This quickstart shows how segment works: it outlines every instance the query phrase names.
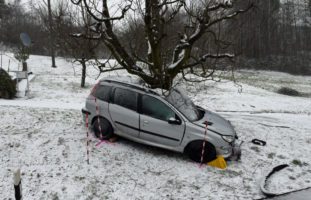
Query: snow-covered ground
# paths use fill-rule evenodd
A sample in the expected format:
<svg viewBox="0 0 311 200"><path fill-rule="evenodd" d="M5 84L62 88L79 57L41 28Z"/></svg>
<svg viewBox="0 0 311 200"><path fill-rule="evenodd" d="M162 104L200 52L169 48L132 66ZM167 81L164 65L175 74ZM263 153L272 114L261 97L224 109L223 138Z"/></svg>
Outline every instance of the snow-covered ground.
<svg viewBox="0 0 311 200"><path fill-rule="evenodd" d="M91 66L88 71L87 86L84 90L80 88L80 68L61 58L57 59L57 69L51 68L49 58L41 56L31 56L28 63L36 77L30 82L30 97L12 100L0 100L0 199L13 199L14 195L12 181L15 168L21 168L22 174L23 194L25 200L47 199L73 200L80 199L195 199L254 199L262 197L259 188L260 178L272 168L280 164L287 164L291 166L272 177L268 185L268 190L280 192L311 187L311 97L291 97L277 94L274 91L282 86L291 86L307 94L311 93L311 77L294 76L282 73L259 71L245 71L237 72L236 76L242 89L234 83L228 81L199 83L195 85L183 85L197 104L219 113L231 121L241 139L245 141L242 147L242 160L238 162L229 162L226 170L220 170L206 166L201 168L183 155L160 149L142 145L122 139L113 144L103 144L99 147L95 147L97 140L93 138L91 144L90 164L86 164L86 130L82 122L81 109L92 85L96 82L97 72ZM266 147L257 146L249 142L255 138L267 141ZM106 75L129 76L124 72L120 71ZM10 69L17 65L11 57ZM9 57L5 56L3 64L7 66Z"/></svg>

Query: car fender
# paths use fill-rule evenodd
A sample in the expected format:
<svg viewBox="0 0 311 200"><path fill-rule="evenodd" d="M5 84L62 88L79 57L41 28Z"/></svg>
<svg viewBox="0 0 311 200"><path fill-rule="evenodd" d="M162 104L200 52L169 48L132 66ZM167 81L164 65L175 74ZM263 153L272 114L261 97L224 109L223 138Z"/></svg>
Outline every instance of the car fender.
<svg viewBox="0 0 311 200"><path fill-rule="evenodd" d="M191 123L187 123L186 128L185 134L184 138L182 142L182 146L184 147L184 151L187 145L194 141L200 140L204 140L212 144L216 149L216 150L220 147L226 145L230 145L224 141L220 135L214 133L214 132L207 130L205 135L205 129L199 126L195 125Z"/></svg>

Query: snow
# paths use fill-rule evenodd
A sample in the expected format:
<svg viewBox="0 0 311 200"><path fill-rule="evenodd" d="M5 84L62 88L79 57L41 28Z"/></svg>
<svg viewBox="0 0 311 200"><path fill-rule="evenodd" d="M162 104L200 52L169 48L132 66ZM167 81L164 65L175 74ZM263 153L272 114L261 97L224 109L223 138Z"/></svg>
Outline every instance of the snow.
<svg viewBox="0 0 311 200"><path fill-rule="evenodd" d="M84 34L80 33L75 33L70 35L72 35L72 36L76 37L80 37Z"/></svg>
<svg viewBox="0 0 311 200"><path fill-rule="evenodd" d="M149 39L147 43L148 43L148 55L151 55L152 54L152 50L151 45Z"/></svg>
<svg viewBox="0 0 311 200"><path fill-rule="evenodd" d="M231 6L232 4L232 0L223 0L223 3L226 5Z"/></svg>
<svg viewBox="0 0 311 200"><path fill-rule="evenodd" d="M235 56L234 54L226 53L222 54L206 54L201 57L201 60L204 61L208 58L234 58Z"/></svg>
<svg viewBox="0 0 311 200"><path fill-rule="evenodd" d="M173 69L177 67L183 60L185 55L185 49L181 49L183 50L179 53L178 58L178 60L172 63L168 66L168 69Z"/></svg>
<svg viewBox="0 0 311 200"><path fill-rule="evenodd" d="M242 88L242 94L238 86L232 82L224 80L220 82L209 81L192 85L181 83L183 87L196 104L219 113L231 121L241 139L245 141L242 147L242 160L238 162L229 162L226 170L220 170L206 166L201 168L181 154L142 145L122 139L113 144L103 144L99 147L95 147L98 141L92 137L91 143L90 164L86 164L86 131L82 121L81 110L93 84L97 82L97 72L93 67L88 68L85 90L80 88L81 67L61 58L57 58L57 68L51 68L50 58L42 56L29 56L28 65L36 76L30 83L30 93L28 97L11 100L0 100L0 188L1 200L14 199L13 182L13 173L17 168L21 168L24 199L65 199L69 200L80 199L243 199L254 199L262 197L259 188L260 178L276 165L287 163L289 167L271 177L266 189L278 192L300 189L311 186L311 146L311 100L311 77L294 76L283 73L260 71L238 71L236 76ZM275 93L275 88L288 85L306 93L306 97L290 97ZM125 71L107 73L104 77L130 77ZM255 138L267 141L266 147L257 146L249 142ZM10 69L18 64L12 59ZM10 58L6 56L3 63L4 67Z"/></svg>

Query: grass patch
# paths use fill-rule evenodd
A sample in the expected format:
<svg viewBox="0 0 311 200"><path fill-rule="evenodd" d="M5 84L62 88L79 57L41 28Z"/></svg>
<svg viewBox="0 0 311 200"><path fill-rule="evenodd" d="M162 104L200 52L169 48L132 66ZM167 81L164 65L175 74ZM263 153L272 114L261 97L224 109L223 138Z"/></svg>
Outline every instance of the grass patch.
<svg viewBox="0 0 311 200"><path fill-rule="evenodd" d="M253 146L249 149L251 149L256 152L259 153L260 151L258 147L257 146Z"/></svg>
<svg viewBox="0 0 311 200"><path fill-rule="evenodd" d="M290 96L301 96L301 93L294 89L287 87L283 87L279 89L278 88L277 93Z"/></svg>
<svg viewBox="0 0 311 200"><path fill-rule="evenodd" d="M14 82L6 71L2 69L0 69L0 98L9 99L13 99L15 96L17 91L16 90L16 83Z"/></svg>
<svg viewBox="0 0 311 200"><path fill-rule="evenodd" d="M269 153L268 156L269 159L273 159L275 157L275 153Z"/></svg>
<svg viewBox="0 0 311 200"><path fill-rule="evenodd" d="M295 159L295 160L292 161L292 164L296 165L301 167L303 164L300 160Z"/></svg>

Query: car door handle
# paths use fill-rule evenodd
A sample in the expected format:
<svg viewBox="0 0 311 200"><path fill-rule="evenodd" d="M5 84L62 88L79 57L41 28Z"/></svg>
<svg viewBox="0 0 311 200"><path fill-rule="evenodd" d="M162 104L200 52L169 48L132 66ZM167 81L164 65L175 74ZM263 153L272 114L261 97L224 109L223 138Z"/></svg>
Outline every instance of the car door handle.
<svg viewBox="0 0 311 200"><path fill-rule="evenodd" d="M143 123L145 124L149 124L149 121L144 120Z"/></svg>

